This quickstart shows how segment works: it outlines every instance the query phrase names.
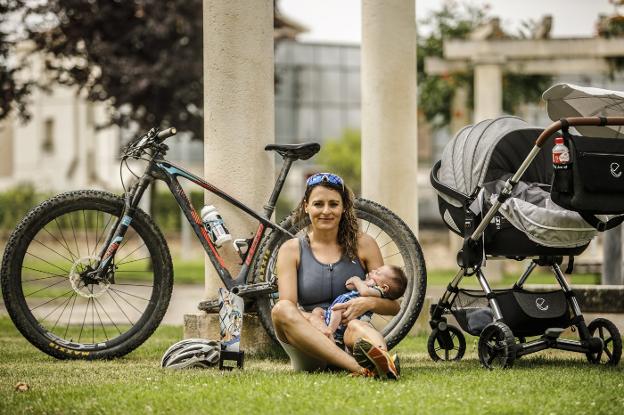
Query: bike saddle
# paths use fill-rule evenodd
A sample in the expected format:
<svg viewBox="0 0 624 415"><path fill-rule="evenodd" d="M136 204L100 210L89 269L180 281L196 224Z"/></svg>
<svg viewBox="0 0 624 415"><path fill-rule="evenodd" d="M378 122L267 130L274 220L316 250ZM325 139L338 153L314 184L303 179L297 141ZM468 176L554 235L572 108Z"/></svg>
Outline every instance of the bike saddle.
<svg viewBox="0 0 624 415"><path fill-rule="evenodd" d="M290 158L295 159L306 160L310 158L320 150L320 144L316 143L304 143L300 144L270 144L265 147L265 151L270 151L274 150L284 158Z"/></svg>

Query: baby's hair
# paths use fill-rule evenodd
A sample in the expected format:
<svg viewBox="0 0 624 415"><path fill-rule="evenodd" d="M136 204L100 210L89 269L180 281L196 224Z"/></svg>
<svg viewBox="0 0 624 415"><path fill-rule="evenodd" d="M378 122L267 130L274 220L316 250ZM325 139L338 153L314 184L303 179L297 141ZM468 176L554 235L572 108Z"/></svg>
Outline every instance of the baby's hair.
<svg viewBox="0 0 624 415"><path fill-rule="evenodd" d="M389 288L385 295L386 298L390 299L395 300L401 297L404 293L407 287L408 281L405 273L402 268L394 265L388 265L388 266L392 272L392 284L390 284Z"/></svg>

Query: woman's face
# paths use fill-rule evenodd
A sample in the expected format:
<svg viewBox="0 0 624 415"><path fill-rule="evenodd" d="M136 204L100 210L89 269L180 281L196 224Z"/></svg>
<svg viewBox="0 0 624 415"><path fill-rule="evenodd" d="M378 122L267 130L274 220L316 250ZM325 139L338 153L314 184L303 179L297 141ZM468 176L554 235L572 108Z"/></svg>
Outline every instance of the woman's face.
<svg viewBox="0 0 624 415"><path fill-rule="evenodd" d="M338 228L344 210L344 206L341 195L338 191L322 186L317 186L312 189L305 207L305 209L311 220L311 224L314 229L329 229Z"/></svg>

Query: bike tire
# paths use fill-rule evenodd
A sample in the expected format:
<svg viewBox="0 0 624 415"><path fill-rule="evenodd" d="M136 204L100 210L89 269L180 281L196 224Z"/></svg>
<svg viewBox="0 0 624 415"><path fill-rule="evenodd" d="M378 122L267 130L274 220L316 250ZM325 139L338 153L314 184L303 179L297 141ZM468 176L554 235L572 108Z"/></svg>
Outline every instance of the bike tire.
<svg viewBox="0 0 624 415"><path fill-rule="evenodd" d="M107 275L106 281L95 282L84 280L81 273L99 258L98 253L105 242L106 236L123 210L124 199L108 192L85 190L64 193L47 200L32 209L17 226L10 236L4 254L1 271L2 287L5 306L16 327L28 341L45 353L59 359L109 359L123 356L140 346L157 328L166 312L171 295L173 280L172 262L166 241L153 220L144 212L137 208L126 235L116 254L114 272ZM73 261L69 274L64 272ZM144 258L135 259L142 254L149 255ZM55 297L59 292L65 292L62 296ZM126 253L129 259L122 258ZM80 317L82 321L79 334ZM39 291L32 291L33 286Z"/></svg>
<svg viewBox="0 0 624 415"><path fill-rule="evenodd" d="M373 235L380 247L385 263L391 263L402 267L408 278L408 285L402 299L399 313L389 319L375 314L373 321L376 328L382 333L389 348L395 346L410 330L418 317L423 305L426 288L426 271L424 258L419 243L407 225L395 214L378 203L358 198L355 202L356 215L360 221L360 231ZM275 281L275 263L280 246L290 238L278 232L273 232L264 239L251 271L255 283ZM277 293L257 298L257 307L260 320L264 327L272 338L276 339L271 317L272 306L277 300ZM294 225L292 215L284 219L279 225L293 234L300 233L309 222ZM390 240L381 239L385 237Z"/></svg>

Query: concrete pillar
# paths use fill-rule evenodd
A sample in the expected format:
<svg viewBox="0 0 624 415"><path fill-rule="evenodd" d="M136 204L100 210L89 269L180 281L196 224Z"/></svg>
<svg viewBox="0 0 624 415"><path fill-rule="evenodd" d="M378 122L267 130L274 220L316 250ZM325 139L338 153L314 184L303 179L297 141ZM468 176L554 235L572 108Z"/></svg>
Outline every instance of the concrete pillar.
<svg viewBox="0 0 624 415"><path fill-rule="evenodd" d="M603 245L603 260L601 272L601 284L606 285L619 285L624 284L622 265L622 236L623 228L620 226L604 232Z"/></svg>
<svg viewBox="0 0 624 415"><path fill-rule="evenodd" d="M417 233L418 229L417 154L416 69L416 32L414 0L391 0L382 2L377 0L362 0L362 191L363 197L374 200L386 206L397 214Z"/></svg>
<svg viewBox="0 0 624 415"><path fill-rule="evenodd" d="M499 117L502 113L502 63L495 58L479 60L475 62L474 71L474 115L473 119L475 123L488 118Z"/></svg>
<svg viewBox="0 0 624 415"><path fill-rule="evenodd" d="M274 143L274 80L273 37L273 2L269 0L258 0L251 2L244 0L203 0L204 70L204 175L207 181L261 213L274 183L274 154L263 151L266 144ZM233 238L247 238L255 231L252 220L217 197L207 194L206 202L216 205ZM207 298L217 298L217 288L222 285L210 262L206 259L206 276L205 293ZM238 264L239 258L228 243L219 250L229 266Z"/></svg>

